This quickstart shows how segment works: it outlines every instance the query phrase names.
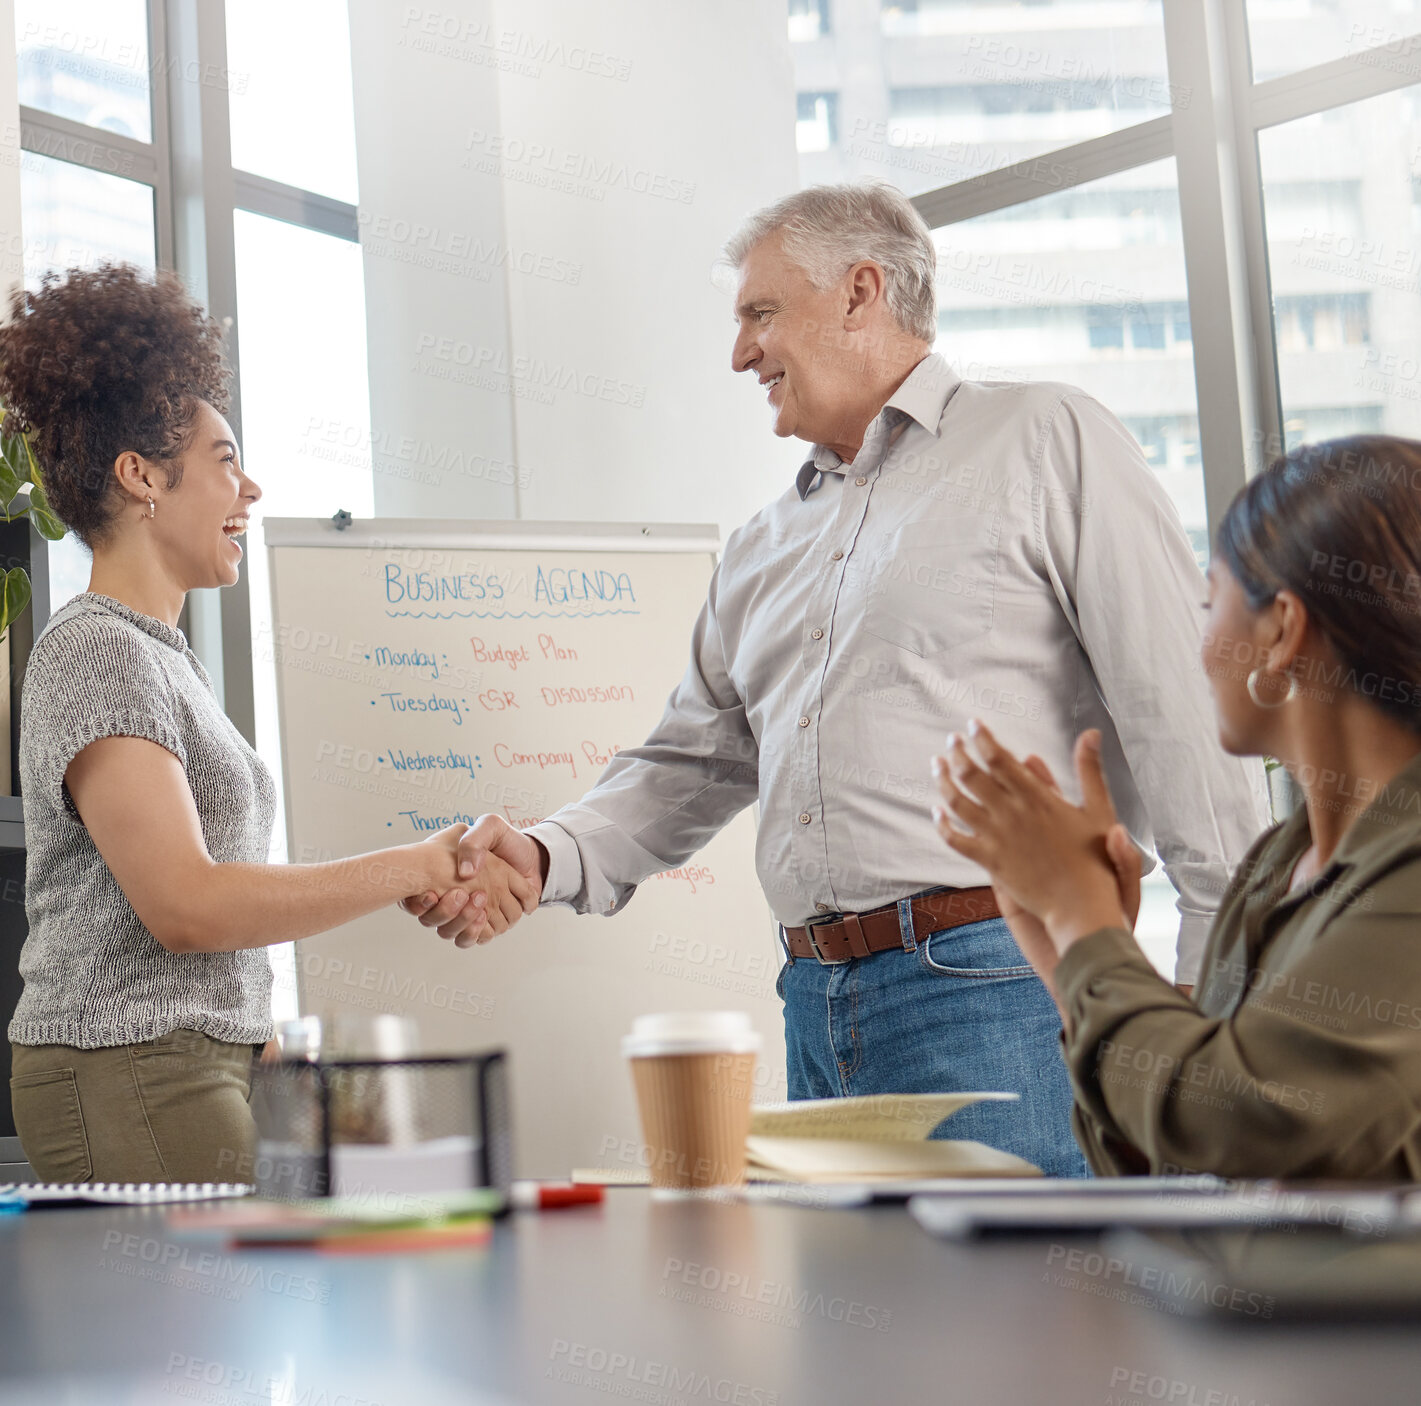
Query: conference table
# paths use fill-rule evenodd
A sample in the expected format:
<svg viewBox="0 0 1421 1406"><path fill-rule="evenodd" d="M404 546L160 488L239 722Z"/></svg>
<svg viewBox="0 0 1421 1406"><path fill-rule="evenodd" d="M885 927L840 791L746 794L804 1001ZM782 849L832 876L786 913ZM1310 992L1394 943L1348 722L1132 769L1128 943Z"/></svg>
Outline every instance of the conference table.
<svg viewBox="0 0 1421 1406"><path fill-rule="evenodd" d="M0 1399L4 1406L129 1406L188 1401L217 1406L487 1406L491 1403L657 1402L657 1406L966 1403L1211 1406L1295 1406L1414 1401L1421 1392L1421 1337L1410 1324L1298 1325L1241 1315L1225 1323L1201 1323L1133 1302L1125 1277L1102 1268L1091 1238L1000 1240L958 1246L927 1236L899 1205L833 1210L776 1204L654 1201L646 1189L612 1188L601 1206L515 1214L498 1224L487 1247L413 1254L340 1255L288 1250L233 1251L171 1233L160 1209L36 1209L0 1220Z"/></svg>

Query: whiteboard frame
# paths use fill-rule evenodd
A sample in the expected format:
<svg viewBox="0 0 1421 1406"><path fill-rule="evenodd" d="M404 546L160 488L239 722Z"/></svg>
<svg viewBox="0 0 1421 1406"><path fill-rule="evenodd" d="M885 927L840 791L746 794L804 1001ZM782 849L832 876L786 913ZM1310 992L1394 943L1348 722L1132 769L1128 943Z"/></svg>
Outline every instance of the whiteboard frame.
<svg viewBox="0 0 1421 1406"><path fill-rule="evenodd" d="M455 521L413 518L358 518L339 529L332 518L267 518L261 520L265 548L304 547L362 548L369 550L432 548L475 550L569 550L709 553L718 560L722 545L718 526L711 524L549 522L514 520L477 520Z"/></svg>
<svg viewBox="0 0 1421 1406"><path fill-rule="evenodd" d="M717 524L546 522L515 520L454 520L391 518L354 519L341 528L330 518L273 518L262 521L269 572L273 629L283 619L276 555L283 548L355 549L371 553L416 550L619 553L665 554L707 559L713 571L721 559L723 544ZM288 859L295 863L293 809L295 790L290 784L288 761L288 675L273 660L278 704L277 726ZM781 951L777 928L758 879L752 880L746 895L753 893L762 912L764 950L778 964ZM298 958L294 973L298 1010L308 1010L307 972ZM758 799L747 808L754 831L759 829L760 807Z"/></svg>
<svg viewBox="0 0 1421 1406"><path fill-rule="evenodd" d="M277 518L261 519L268 564L268 576L273 630L278 617L277 584L271 556L277 548L360 548L368 551L425 549L478 550L683 552L710 555L713 570L718 563L722 545L718 527L712 524L542 522L519 520L474 520L456 521L410 518L353 518L345 527L337 527L333 518ZM273 660L277 695L277 728L287 860L295 864L290 789L287 783L287 753L285 679ZM759 809L757 800L751 811L758 829ZM300 1001L301 978L298 964L297 989Z"/></svg>

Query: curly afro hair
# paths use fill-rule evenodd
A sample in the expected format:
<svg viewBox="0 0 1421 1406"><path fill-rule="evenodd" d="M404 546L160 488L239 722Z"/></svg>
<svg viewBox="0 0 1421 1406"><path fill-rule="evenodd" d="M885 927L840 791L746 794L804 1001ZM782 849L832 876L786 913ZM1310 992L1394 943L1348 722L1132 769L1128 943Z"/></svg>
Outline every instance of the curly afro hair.
<svg viewBox="0 0 1421 1406"><path fill-rule="evenodd" d="M89 547L106 536L123 503L112 467L119 454L130 450L163 467L170 490L181 481L180 457L190 441L193 422L202 401L224 414L230 405L230 370L223 359L221 331L170 271L150 276L130 264L104 263L92 269L45 275L38 291L17 291L11 299L11 320L0 328L0 404L6 408L5 429L29 432L52 509Z"/></svg>

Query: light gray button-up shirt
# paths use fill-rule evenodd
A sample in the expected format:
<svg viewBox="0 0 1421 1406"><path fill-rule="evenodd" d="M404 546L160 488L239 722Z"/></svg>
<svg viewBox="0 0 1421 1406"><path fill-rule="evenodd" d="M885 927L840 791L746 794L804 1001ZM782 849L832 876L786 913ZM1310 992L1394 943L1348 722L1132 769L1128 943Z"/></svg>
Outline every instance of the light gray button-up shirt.
<svg viewBox="0 0 1421 1406"><path fill-rule="evenodd" d="M1269 819L1261 765L1223 754L1198 653L1203 580L1174 508L1130 434L1095 399L1066 384L965 382L934 353L920 362L876 418L852 464L817 446L791 489L730 536L693 633L690 666L645 745L619 752L590 793L529 830L550 852L544 899L592 912L617 912L644 877L683 864L743 807L761 802L756 868L776 919L793 926L820 912L864 911L935 885L980 886L985 872L945 847L931 822L930 756L942 750L944 735L979 715L1009 749L1043 756L1067 794L1078 799L1071 747L1080 730L1100 727L1108 779L1121 819L1144 850L1157 849L1181 898L1177 980L1191 981L1229 871Z"/></svg>

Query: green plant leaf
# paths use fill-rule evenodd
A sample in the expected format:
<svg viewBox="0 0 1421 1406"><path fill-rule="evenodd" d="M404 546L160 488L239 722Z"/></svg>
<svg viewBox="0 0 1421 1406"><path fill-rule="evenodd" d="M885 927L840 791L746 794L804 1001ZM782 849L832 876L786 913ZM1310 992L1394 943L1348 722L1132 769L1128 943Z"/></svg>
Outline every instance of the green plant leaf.
<svg viewBox="0 0 1421 1406"><path fill-rule="evenodd" d="M29 514L41 536L50 541L58 541L66 535L67 529L64 524L50 509L45 492L41 484L35 482L29 491Z"/></svg>
<svg viewBox="0 0 1421 1406"><path fill-rule="evenodd" d="M29 481L37 485L42 484L41 473L28 435L21 437L25 453L26 465L26 471L25 475Z"/></svg>
<svg viewBox="0 0 1421 1406"><path fill-rule="evenodd" d="M31 582L24 568L16 566L4 572L3 591L0 595L0 633L9 628L29 604L32 592Z"/></svg>
<svg viewBox="0 0 1421 1406"><path fill-rule="evenodd" d="M0 432L0 502L6 506L6 512L22 486L29 479L28 453L21 437Z"/></svg>

